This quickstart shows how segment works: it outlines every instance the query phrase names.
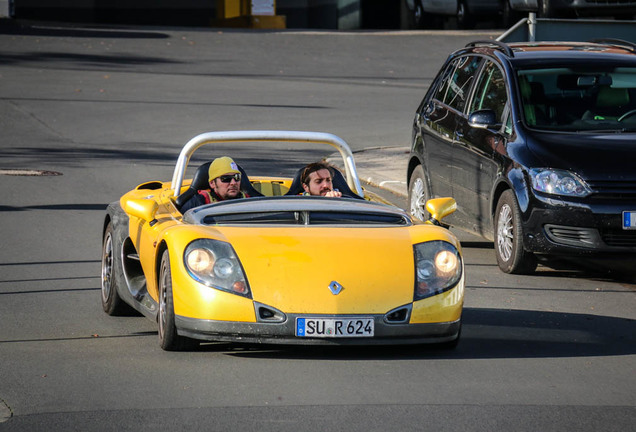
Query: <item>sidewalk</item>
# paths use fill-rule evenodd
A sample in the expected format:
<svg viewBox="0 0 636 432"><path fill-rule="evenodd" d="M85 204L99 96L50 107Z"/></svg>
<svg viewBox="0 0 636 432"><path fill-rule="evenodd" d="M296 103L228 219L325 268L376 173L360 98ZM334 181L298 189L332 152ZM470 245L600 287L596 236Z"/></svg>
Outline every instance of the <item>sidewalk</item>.
<svg viewBox="0 0 636 432"><path fill-rule="evenodd" d="M377 187L388 190L393 193L406 198L408 194L408 186L406 183L406 173L408 158L410 147L377 147L362 150L353 153L354 158L357 171L361 182ZM343 168L343 160L338 152L327 159L328 162L339 168Z"/></svg>

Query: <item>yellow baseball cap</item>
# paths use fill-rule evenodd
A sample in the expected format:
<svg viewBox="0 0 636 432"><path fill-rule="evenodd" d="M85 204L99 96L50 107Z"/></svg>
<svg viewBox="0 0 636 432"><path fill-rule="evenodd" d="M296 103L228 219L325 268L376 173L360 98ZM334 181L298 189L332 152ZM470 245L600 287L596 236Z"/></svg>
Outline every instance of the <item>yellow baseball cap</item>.
<svg viewBox="0 0 636 432"><path fill-rule="evenodd" d="M216 159L210 164L209 171L209 180L211 181L225 174L240 173L237 165L232 158L224 156Z"/></svg>

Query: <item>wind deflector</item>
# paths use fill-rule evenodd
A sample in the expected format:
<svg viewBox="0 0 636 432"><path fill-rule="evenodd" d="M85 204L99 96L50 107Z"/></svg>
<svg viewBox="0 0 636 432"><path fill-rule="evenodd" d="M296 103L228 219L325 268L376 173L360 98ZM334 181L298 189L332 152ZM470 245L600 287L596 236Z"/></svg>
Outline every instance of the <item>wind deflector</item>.
<svg viewBox="0 0 636 432"><path fill-rule="evenodd" d="M286 196L281 197L264 197L229 201L207 205L188 211L184 216L184 222L193 224L208 225L252 225L256 226L271 225L300 226L408 226L412 223L407 213L400 209L391 206L354 199L342 198L331 198L311 196Z"/></svg>

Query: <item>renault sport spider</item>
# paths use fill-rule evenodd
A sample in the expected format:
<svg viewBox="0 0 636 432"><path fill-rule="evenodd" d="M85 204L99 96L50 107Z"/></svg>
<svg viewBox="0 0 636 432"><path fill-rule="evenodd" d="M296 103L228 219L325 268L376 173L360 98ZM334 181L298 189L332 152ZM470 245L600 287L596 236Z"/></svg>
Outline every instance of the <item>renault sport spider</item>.
<svg viewBox="0 0 636 432"><path fill-rule="evenodd" d="M460 243L440 221L457 207L453 198L440 198L427 202L427 211L432 215L428 223L416 223L406 211L381 201L361 187L351 150L341 138L328 133L281 131L206 132L191 139L181 150L171 181L146 181L108 206L103 226L102 278L101 299L105 313L119 316L131 307L158 323L159 345L166 350L188 349L202 341L296 344L408 344L431 343L453 346L459 341L464 293L464 271ZM206 187L209 162L198 167L191 179L183 179L193 152L202 148L213 152L216 143L306 143L332 146L343 156L344 174L335 169L333 183L344 195L340 198L301 195L300 177L249 177L241 167L241 188L248 198L220 201L181 212L180 207L195 191Z"/></svg>

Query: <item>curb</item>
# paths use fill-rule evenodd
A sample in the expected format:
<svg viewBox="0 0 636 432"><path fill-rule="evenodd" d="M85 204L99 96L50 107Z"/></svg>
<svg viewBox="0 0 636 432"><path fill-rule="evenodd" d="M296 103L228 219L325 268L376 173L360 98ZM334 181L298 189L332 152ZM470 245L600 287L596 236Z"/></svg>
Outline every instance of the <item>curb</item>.
<svg viewBox="0 0 636 432"><path fill-rule="evenodd" d="M353 152L356 167L360 181L379 188L389 191L394 194L406 198L408 195L408 187L405 180L408 158L410 151L410 147L375 147ZM343 160L339 153L334 153L325 160L340 169L343 169Z"/></svg>

